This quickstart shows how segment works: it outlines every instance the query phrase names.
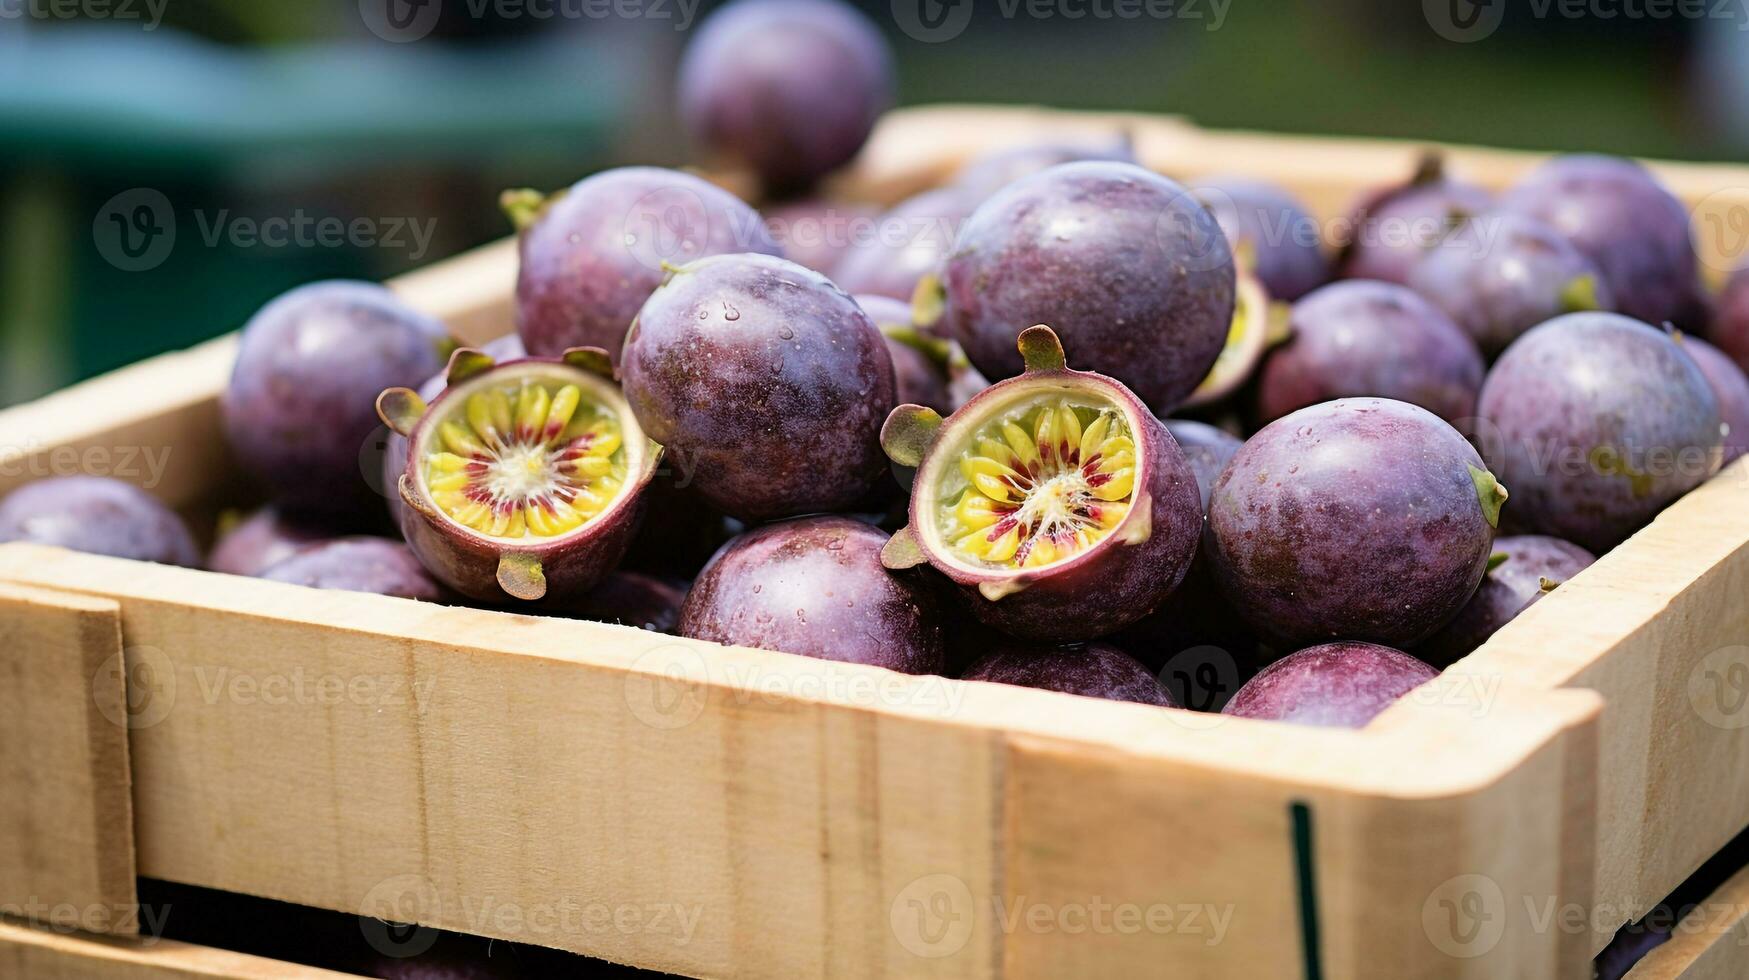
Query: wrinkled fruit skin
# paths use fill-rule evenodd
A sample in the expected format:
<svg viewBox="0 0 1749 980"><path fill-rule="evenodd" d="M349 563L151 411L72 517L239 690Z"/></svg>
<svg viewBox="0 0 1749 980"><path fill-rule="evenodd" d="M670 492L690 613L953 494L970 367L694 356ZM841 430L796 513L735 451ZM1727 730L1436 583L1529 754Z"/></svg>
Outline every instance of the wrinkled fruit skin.
<svg viewBox="0 0 1749 980"><path fill-rule="evenodd" d="M979 660L964 672L962 679L1036 688L1081 696L1167 707L1177 707L1168 691L1147 667L1126 653L1110 645L1094 643L1083 646L1054 647L1029 647L1012 644Z"/></svg>
<svg viewBox="0 0 1749 980"><path fill-rule="evenodd" d="M1182 583L1195 557L1203 515L1195 475L1171 434L1134 394L1111 379L1089 372L1064 369L1033 372L993 385L944 422L942 433L919 464L910 503L910 533L916 534L925 558L958 586L973 615L984 624L1015 637L1039 643L1076 643L1115 633L1152 613ZM954 427L981 424L982 406L1007 399L1019 386L1036 386L1044 390L1059 386L1091 391L1128 411L1139 470L1130 513L1107 537L1073 557L1039 570L972 569L933 552L920 533L935 494L931 488L942 466L953 466ZM1024 587L992 601L980 591L980 585L1024 582ZM1149 528L1146 539L1130 545L1122 540L1126 529L1142 526Z"/></svg>
<svg viewBox="0 0 1749 980"><path fill-rule="evenodd" d="M285 293L262 308L243 328L236 364L220 404L228 444L239 462L266 485L282 508L289 512L346 518L370 505L371 489L361 474L361 458L379 425L373 405L378 394L389 387L418 385L441 368L446 331L440 323L406 306L388 290L373 284L336 281L310 284Z"/></svg>
<svg viewBox="0 0 1749 980"><path fill-rule="evenodd" d="M1425 250L1439 241L1465 218L1488 209L1492 203L1491 194L1477 186L1441 178L1373 192L1355 208L1350 217L1353 238L1342 254L1339 271L1342 278L1375 280L1405 285Z"/></svg>
<svg viewBox="0 0 1749 980"><path fill-rule="evenodd" d="M881 331L894 367L897 404L917 404L932 408L944 415L951 413L954 407L947 374L919 349L895 335L911 329L911 306L892 298L873 294L866 294L853 297Z"/></svg>
<svg viewBox="0 0 1749 980"><path fill-rule="evenodd" d="M1535 169L1501 199L1501 210L1531 215L1549 223L1600 268L1621 313L1655 325L1670 321L1684 327L1705 325L1687 323L1696 306L1698 263L1691 240L1689 214L1682 204L1638 163L1620 158L1591 155L1559 157Z"/></svg>
<svg viewBox="0 0 1749 980"><path fill-rule="evenodd" d="M406 437L392 430L386 430L380 491L386 501L395 526L400 526L405 506L398 489L401 475L405 472L408 459L408 443ZM522 359L528 356L520 337L514 333L502 336L478 348L499 363ZM442 370L428 379L415 390L426 403L434 401L447 385L447 376Z"/></svg>
<svg viewBox="0 0 1749 980"><path fill-rule="evenodd" d="M1749 266L1734 273L1727 281L1718 298L1717 309L1706 336L1744 370L1749 372Z"/></svg>
<svg viewBox="0 0 1749 980"><path fill-rule="evenodd" d="M1011 377L1023 370L1015 339L1030 326L1046 323L1058 334L1071 364L1122 381L1160 415L1169 412L1203 380L1225 344L1235 306L1235 271L1229 246L1213 216L1178 184L1135 166L1116 163L1074 163L1051 168L1011 184L980 206L966 223L943 270L947 307L939 330L960 343L975 366L992 380Z"/></svg>
<svg viewBox="0 0 1749 980"><path fill-rule="evenodd" d="M680 114L687 128L698 142L752 167L772 190L804 186L849 161L860 150L879 115L892 103L894 87L891 53L880 31L855 8L835 0L738 0L710 16L686 50L679 71Z"/></svg>
<svg viewBox="0 0 1749 980"><path fill-rule="evenodd" d="M132 485L108 477L70 476L40 479L19 487L0 501L0 543L22 541L55 546L88 553L199 568L200 552L182 519L152 496Z"/></svg>
<svg viewBox="0 0 1749 980"><path fill-rule="evenodd" d="M1505 352L1489 374L1481 395L1479 443L1494 473L1512 492L1510 527L1563 538L1601 554L1639 529L1668 504L1715 473L1721 460L1721 426L1718 401L1697 365L1670 336L1650 326L1612 313L1568 314L1532 330Z"/></svg>
<svg viewBox="0 0 1749 980"><path fill-rule="evenodd" d="M1561 314L1578 311L1563 294L1578 280L1590 277L1595 309L1611 310L1615 302L1599 268L1549 224L1526 215L1501 212L1474 217L1446 239L1430 248L1409 274L1409 286L1451 317L1490 358L1498 354L1526 331Z"/></svg>
<svg viewBox="0 0 1749 980"><path fill-rule="evenodd" d="M1267 182L1238 177L1215 177L1190 184L1191 191L1211 209L1236 254L1245 242L1252 251L1253 270L1271 299L1292 303L1330 279L1329 263L1323 252L1320 226L1303 204L1283 189Z"/></svg>
<svg viewBox="0 0 1749 980"><path fill-rule="evenodd" d="M1074 162L1101 161L1135 164L1139 163L1127 138L1114 138L1105 145L1056 143L1033 143L999 149L981 155L968 162L953 179L953 185L968 190L979 202L1017 180L1057 165Z"/></svg>
<svg viewBox="0 0 1749 980"><path fill-rule="evenodd" d="M909 303L922 277L936 272L951 249L961 228L981 199L964 188L948 187L923 192L896 205L877 219L874 233L851 245L834 268L830 276L842 289L855 294L880 294Z"/></svg>
<svg viewBox="0 0 1749 980"><path fill-rule="evenodd" d="M212 571L244 576L256 576L266 569L310 546L335 537L335 533L320 525L288 518L271 507L264 507L237 524L217 540L207 558L206 567Z"/></svg>
<svg viewBox="0 0 1749 980"><path fill-rule="evenodd" d="M1432 667L1396 649L1368 643L1340 642L1303 649L1269 666L1246 684L1222 710L1222 714L1320 727L1361 728L1398 699L1439 674Z"/></svg>
<svg viewBox="0 0 1749 980"><path fill-rule="evenodd" d="M684 590L654 577L634 572L619 571L612 574L587 594L566 608L569 613L583 619L632 627L663 633L674 633L685 594Z"/></svg>
<svg viewBox="0 0 1749 980"><path fill-rule="evenodd" d="M814 271L829 275L859 237L869 234L880 214L875 206L833 201L824 198L795 201L765 209L766 223L783 256Z"/></svg>
<svg viewBox="0 0 1749 980"><path fill-rule="evenodd" d="M1384 282L1349 280L1326 285L1295 304L1291 316L1292 338L1267 355L1259 381L1259 416L1267 422L1306 407L1339 398L1368 396L1388 398L1422 406L1455 426L1473 417L1486 368L1472 340L1437 308L1406 287Z"/></svg>
<svg viewBox="0 0 1749 980"><path fill-rule="evenodd" d="M1475 595L1452 621L1416 648L1415 653L1422 660L1441 669L1468 655L1543 595L1542 582L1544 578L1557 587L1595 562L1595 556L1574 544L1546 536L1528 535L1499 537L1494 544L1494 553L1507 555L1507 560L1487 573Z"/></svg>
<svg viewBox="0 0 1749 980"><path fill-rule="evenodd" d="M717 554L695 581L682 607L678 631L683 636L825 659L873 665L912 674L939 673L944 656L944 626L933 596L915 573L891 572L881 565L880 552L889 536L873 527L845 517L817 516L763 526L734 539Z"/></svg>
<svg viewBox="0 0 1749 980"><path fill-rule="evenodd" d="M349 537L312 545L258 573L264 579L326 589L372 593L428 601L442 601L448 597L442 586L432 578L404 544L386 539L365 537Z"/></svg>
<svg viewBox="0 0 1749 980"><path fill-rule="evenodd" d="M1724 440L1724 462L1728 464L1749 451L1749 377L1720 349L1700 340L1683 334L1679 342L1697 364L1717 399L1722 423L1728 427Z"/></svg>
<svg viewBox="0 0 1749 980"><path fill-rule="evenodd" d="M880 426L894 403L894 369L882 335L858 305L823 276L784 260L754 255L709 258L679 270L648 300L628 337L622 360L624 392L645 432L668 450L668 465L690 474L697 495L723 512L749 521L848 508L887 478L887 464L879 444Z"/></svg>
<svg viewBox="0 0 1749 980"><path fill-rule="evenodd" d="M538 218L519 237L520 264L516 288L516 326L527 351L534 356L555 357L572 347L597 346L617 357L630 324L643 303L665 278L663 263L678 265L711 255L750 252L782 254L758 213L732 194L687 173L654 167L627 167L605 171L585 179L548 201Z"/></svg>
<svg viewBox="0 0 1749 980"><path fill-rule="evenodd" d="M1401 646L1411 645L1447 622L1473 594L1485 571L1494 532L1485 515L1471 468L1482 469L1482 459L1456 430L1421 408L1385 399L1344 399L1301 410L1269 425L1246 442L1217 483L1210 503L1208 557L1222 592L1260 635L1286 647L1346 637Z"/></svg>

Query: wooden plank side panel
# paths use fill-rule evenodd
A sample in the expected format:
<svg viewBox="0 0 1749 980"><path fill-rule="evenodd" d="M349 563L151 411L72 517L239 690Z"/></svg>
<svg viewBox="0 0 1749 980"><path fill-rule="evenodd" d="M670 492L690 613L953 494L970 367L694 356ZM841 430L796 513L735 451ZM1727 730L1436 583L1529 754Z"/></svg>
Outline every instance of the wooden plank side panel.
<svg viewBox="0 0 1749 980"><path fill-rule="evenodd" d="M85 930L126 933L137 932L133 831L123 653L119 606L111 600L0 584L0 748L0 828L0 911L34 921L77 921Z"/></svg>
<svg viewBox="0 0 1749 980"><path fill-rule="evenodd" d="M0 976L33 980L241 980L340 980L351 975L151 937L121 938L51 931L0 920Z"/></svg>

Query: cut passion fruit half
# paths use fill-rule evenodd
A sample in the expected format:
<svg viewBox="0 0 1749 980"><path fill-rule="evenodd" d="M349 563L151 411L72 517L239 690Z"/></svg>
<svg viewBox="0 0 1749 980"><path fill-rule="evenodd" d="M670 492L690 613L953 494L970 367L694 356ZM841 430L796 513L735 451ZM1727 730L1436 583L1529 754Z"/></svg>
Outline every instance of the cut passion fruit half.
<svg viewBox="0 0 1749 980"><path fill-rule="evenodd" d="M1201 528L1201 506L1193 472L1169 432L1127 388L1104 375L1068 370L1055 333L1042 325L1023 332L1019 344L1027 371L990 387L945 420L929 409L909 404L894 410L882 432L883 445L896 464L916 467L909 526L895 535L882 555L889 569L928 563L961 586L976 615L986 623L1023 638L1064 643L1112 633L1148 614L1181 582L1190 564Z"/></svg>
<svg viewBox="0 0 1749 980"><path fill-rule="evenodd" d="M409 545L436 577L470 597L491 600L507 595L526 600L572 596L590 589L618 563L635 528L639 500L662 451L645 437L612 379L605 352L581 347L555 359L529 358L499 365L478 350L458 350L450 362L447 388L429 407L410 389L389 389L377 401L384 422L408 437L408 459L398 490L407 506L402 523Z"/></svg>
<svg viewBox="0 0 1749 980"><path fill-rule="evenodd" d="M1288 308L1286 304L1272 303L1262 284L1242 260L1236 282L1234 315L1224 347L1205 378L1179 407L1183 410L1219 403L1229 397L1252 378L1270 347L1285 338Z"/></svg>

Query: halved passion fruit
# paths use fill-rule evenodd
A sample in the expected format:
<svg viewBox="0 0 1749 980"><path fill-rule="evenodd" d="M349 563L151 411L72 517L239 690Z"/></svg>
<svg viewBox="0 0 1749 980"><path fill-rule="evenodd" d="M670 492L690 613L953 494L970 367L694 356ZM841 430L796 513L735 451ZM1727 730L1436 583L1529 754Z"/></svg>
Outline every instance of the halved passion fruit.
<svg viewBox="0 0 1749 980"><path fill-rule="evenodd" d="M429 406L409 388L388 389L378 398L378 411L387 425L407 437L407 464L400 481L402 531L414 553L434 576L463 594L479 600L565 598L590 590L616 566L635 532L641 495L656 467L662 448L646 438L613 380L605 351L578 347L557 358L529 358L498 364L480 350L460 349L450 360L446 388Z"/></svg>
<svg viewBox="0 0 1749 980"><path fill-rule="evenodd" d="M1269 348L1281 338L1286 327L1287 305L1272 303L1261 282L1253 272L1242 247L1236 282L1234 315L1225 344L1208 374L1179 407L1181 411L1223 401L1244 385L1256 372Z"/></svg>
<svg viewBox="0 0 1749 980"><path fill-rule="evenodd" d="M1018 637L1053 642L1083 640L1111 633L1149 614L1180 584L1192 562L1203 520L1194 474L1172 436L1131 391L1107 376L1067 369L1059 340L1050 328L1036 325L1018 338L1026 372L987 389L945 420L928 408L905 404L894 411L883 428L882 445L896 464L916 468L908 525L883 550L883 562L894 570L927 562L962 587L978 619Z"/></svg>

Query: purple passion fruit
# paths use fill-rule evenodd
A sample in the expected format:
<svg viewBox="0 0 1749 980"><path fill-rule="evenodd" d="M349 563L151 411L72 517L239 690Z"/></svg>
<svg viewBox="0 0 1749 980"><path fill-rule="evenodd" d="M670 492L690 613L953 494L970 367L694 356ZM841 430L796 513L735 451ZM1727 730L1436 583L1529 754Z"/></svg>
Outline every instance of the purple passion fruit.
<svg viewBox="0 0 1749 980"><path fill-rule="evenodd" d="M1050 324L1075 362L1123 383L1159 414L1172 410L1204 380L1224 347L1234 319L1235 269L1229 246L1213 216L1177 183L1141 168L1121 163L1076 163L1052 167L1009 185L978 207L962 229L941 273L943 316L935 330L960 343L975 366L992 380L1013 377L1024 369L1014 341L1033 324Z"/></svg>
<svg viewBox="0 0 1749 980"><path fill-rule="evenodd" d="M963 188L950 187L927 191L903 201L877 219L872 234L853 243L831 272L831 279L850 293L883 295L910 302L926 277L936 273L943 259L950 252L960 229L980 199Z"/></svg>
<svg viewBox="0 0 1749 980"><path fill-rule="evenodd" d="M1469 217L1490 208L1492 196L1480 187L1446 178L1442 159L1432 154L1423 160L1408 184L1370 191L1354 208L1349 219L1350 239L1345 245L1338 263L1342 278L1365 279L1404 284L1425 251L1443 239Z"/></svg>
<svg viewBox="0 0 1749 980"><path fill-rule="evenodd" d="M640 498L657 465L662 449L646 438L612 378L605 351L578 349L559 359L531 358L497 365L481 351L463 349L452 357L445 390L429 406L412 390L391 388L377 400L384 423L408 438L407 464L397 487L404 503L400 527L411 549L436 579L477 600L569 598L590 590L619 562L636 528Z"/></svg>
<svg viewBox="0 0 1749 980"><path fill-rule="evenodd" d="M663 282L667 264L680 264L711 255L747 252L782 254L758 213L733 195L691 174L654 167L627 167L605 171L582 180L561 194L545 199L531 191L507 192L504 201L520 229L516 309L517 328L529 354L551 358L576 347L601 347L617 358L631 321L650 294Z"/></svg>
<svg viewBox="0 0 1749 980"><path fill-rule="evenodd" d="M1560 317L1531 330L1504 353L1489 374L1480 396L1477 440L1491 466L1514 492L1512 529L1553 535L1601 554L1631 535L1670 503L1717 472L1723 452L1719 402L1697 364L1668 333L1627 317L1608 313L1579 313Z"/></svg>
<svg viewBox="0 0 1749 980"><path fill-rule="evenodd" d="M1496 356L1527 330L1564 313L1613 309L1614 299L1597 266L1549 224L1528 216L1503 212L1475 216L1426 252L1410 273L1408 285L1451 317L1490 358Z"/></svg>
<svg viewBox="0 0 1749 980"><path fill-rule="evenodd" d="M1705 327L1703 323L1685 322L1698 305L1698 262L1692 242L1689 214L1682 204L1642 166L1628 159L1595 155L1574 155L1556 158L1538 167L1504 196L1500 208L1545 220L1597 265L1621 313L1652 324L1674 322L1683 327Z"/></svg>
<svg viewBox="0 0 1749 980"><path fill-rule="evenodd" d="M1432 667L1398 650L1370 643L1337 642L1301 650L1265 668L1242 688L1222 709L1222 714L1320 727L1362 728L1394 702L1439 674Z"/></svg>
<svg viewBox="0 0 1749 980"><path fill-rule="evenodd" d="M825 659L873 665L912 674L936 673L941 669L944 655L944 625L932 593L918 578L883 567L880 555L888 535L869 525L843 516L815 516L764 526L735 538L720 550L694 583L682 606L678 631L683 636Z"/></svg>
<svg viewBox="0 0 1749 980"><path fill-rule="evenodd" d="M222 530L207 559L206 567L213 571L244 576L256 576L269 567L310 546L337 537L333 531L322 525L290 518L270 506L262 508L251 515L228 526L221 520Z"/></svg>
<svg viewBox="0 0 1749 980"><path fill-rule="evenodd" d="M685 52L679 71L680 112L688 129L701 144L751 167L772 191L805 186L850 160L862 147L880 114L892 103L894 87L891 53L881 32L859 10L837 0L736 0L710 16Z"/></svg>
<svg viewBox="0 0 1749 980"><path fill-rule="evenodd" d="M1477 592L1450 623L1415 648L1416 656L1441 670L1480 647L1492 635L1544 595L1592 564L1596 556L1574 544L1554 538L1534 535L1501 537L1496 540L1489 570Z"/></svg>
<svg viewBox="0 0 1749 980"><path fill-rule="evenodd" d="M409 308L385 288L367 283L335 281L310 284L290 291L267 304L243 327L235 369L219 403L228 442L238 461L265 484L282 508L290 512L346 518L370 505L371 488L360 472L361 449L378 429L370 405L384 388L418 384L441 368L448 343L442 324Z"/></svg>
<svg viewBox="0 0 1749 980"><path fill-rule="evenodd" d="M962 674L962 679L1029 687L1088 697L1168 707L1177 707L1170 693L1147 667L1123 651L1106 644L1093 643L1084 646L1040 647L1009 645L980 659Z"/></svg>
<svg viewBox="0 0 1749 980"><path fill-rule="evenodd" d="M947 414L954 409L946 365L951 355L948 343L921 334L911 323L911 306L886 296L867 294L853 297L882 333L894 366L897 402L901 404L918 404Z"/></svg>
<svg viewBox="0 0 1749 980"><path fill-rule="evenodd" d="M772 237L781 247L781 254L792 261L828 276L855 242L875 227L880 211L875 206L818 199L807 199L778 205L763 212Z"/></svg>
<svg viewBox="0 0 1749 980"><path fill-rule="evenodd" d="M672 465L691 475L693 490L710 505L745 521L848 509L889 478L878 440L881 422L894 403L893 365L879 330L855 302L823 276L781 259L758 255L711 257L676 270L642 308L627 339L621 365L625 394L643 429L669 450Z"/></svg>
<svg viewBox="0 0 1749 980"><path fill-rule="evenodd" d="M918 405L897 408L882 429L882 442L895 464L916 468L907 527L895 535L882 556L889 568L906 568L927 562L960 586L977 618L1016 637L1043 642L1073 642L1109 634L1150 614L1182 581L1194 556L1202 522L1195 477L1166 427L1123 385L1098 374L1069 370L1054 332L1040 325L1019 337L1028 370L1019 377L993 385L947 419Z"/></svg>
<svg viewBox="0 0 1749 980"><path fill-rule="evenodd" d="M1744 370L1749 372L1749 266L1734 273L1727 281L1718 298L1716 312L1707 335L1715 344Z"/></svg>
<svg viewBox="0 0 1749 980"><path fill-rule="evenodd" d="M21 486L0 501L0 543L20 541L57 546L81 552L199 568L200 553L184 522L161 502L135 486L109 477L70 476L41 479Z"/></svg>
<svg viewBox="0 0 1749 980"><path fill-rule="evenodd" d="M259 573L260 578L317 588L371 593L427 601L443 601L448 595L403 543L380 538L348 537L308 546Z"/></svg>
<svg viewBox="0 0 1749 980"><path fill-rule="evenodd" d="M612 574L579 600L567 606L566 612L583 619L632 627L663 633L675 632L686 591L652 576L622 570Z"/></svg>
<svg viewBox="0 0 1749 980"><path fill-rule="evenodd" d="M1724 426L1723 461L1728 464L1749 451L1749 377L1722 351L1708 343L1686 335L1678 335L1679 342L1695 361L1718 400L1721 421Z"/></svg>
<svg viewBox="0 0 1749 980"><path fill-rule="evenodd" d="M1193 420L1165 419L1164 424L1179 446L1194 474L1206 513L1214 485L1225 468L1243 444L1242 440L1215 426Z"/></svg>
<svg viewBox="0 0 1749 980"><path fill-rule="evenodd" d="M1103 145L1049 142L1026 144L993 150L976 157L967 163L953 179L954 185L968 190L979 202L1015 181L1060 164L1090 161L1102 161L1138 164L1128 134L1116 136Z"/></svg>
<svg viewBox="0 0 1749 980"><path fill-rule="evenodd" d="M1190 191L1211 210L1236 254L1247 251L1255 275L1270 298L1292 303L1330 279L1329 263L1324 254L1319 225L1304 205L1282 188L1266 182L1239 177L1222 176L1204 179L1190 184Z"/></svg>
<svg viewBox="0 0 1749 980"><path fill-rule="evenodd" d="M1261 372L1257 408L1262 421L1271 421L1303 408L1342 397L1383 397L1421 406L1453 425L1472 419L1485 371L1484 361L1472 340L1440 310L1406 287L1382 282L1349 279L1322 287L1295 304L1290 315L1289 339L1269 353Z"/></svg>
<svg viewBox="0 0 1749 980"><path fill-rule="evenodd" d="M1285 323L1280 323L1274 311L1285 310L1285 305L1273 304L1257 278L1242 268L1237 272L1234 313L1225 344L1208 374L1179 407L1186 410L1220 403L1233 395L1251 380L1277 337L1277 323L1285 331Z"/></svg>
<svg viewBox="0 0 1749 980"><path fill-rule="evenodd" d="M1301 409L1265 427L1240 448L1216 484L1209 508L1208 558L1222 592L1258 634L1283 647L1344 637L1405 646L1424 638L1451 619L1475 591L1486 569L1499 511L1507 495L1463 436L1431 413L1405 402L1357 397Z"/></svg>

